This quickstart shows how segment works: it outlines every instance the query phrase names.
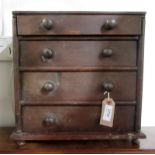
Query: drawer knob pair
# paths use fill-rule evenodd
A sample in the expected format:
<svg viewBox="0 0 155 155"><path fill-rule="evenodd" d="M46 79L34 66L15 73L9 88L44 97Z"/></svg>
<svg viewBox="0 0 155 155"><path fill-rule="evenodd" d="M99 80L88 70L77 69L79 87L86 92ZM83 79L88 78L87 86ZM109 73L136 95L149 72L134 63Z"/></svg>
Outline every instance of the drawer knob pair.
<svg viewBox="0 0 155 155"><path fill-rule="evenodd" d="M49 48L45 48L42 53L42 61L45 62L49 59L52 59L54 56L54 51L53 50Z"/></svg>
<svg viewBox="0 0 155 155"><path fill-rule="evenodd" d="M116 27L117 25L117 21L114 19L107 19L104 23L103 27L105 28L103 29L110 30Z"/></svg>
<svg viewBox="0 0 155 155"><path fill-rule="evenodd" d="M47 18L43 18L41 22L41 24L40 24L43 29L48 30L52 29L53 25L53 21L52 20ZM104 23L103 27L105 28L103 29L110 30L116 27L117 25L117 21L114 19L107 19Z"/></svg>
<svg viewBox="0 0 155 155"><path fill-rule="evenodd" d="M53 21L50 19L44 18L43 20L42 18L41 24L40 24L42 28L46 30L50 30L51 29L53 25Z"/></svg>
<svg viewBox="0 0 155 155"><path fill-rule="evenodd" d="M55 85L52 81L48 81L47 83L46 81L42 88L42 90L46 92L50 92L54 90L55 89ZM113 90L114 86L112 82L106 81L107 82L103 82L102 87L103 85L104 91L108 91L109 92Z"/></svg>

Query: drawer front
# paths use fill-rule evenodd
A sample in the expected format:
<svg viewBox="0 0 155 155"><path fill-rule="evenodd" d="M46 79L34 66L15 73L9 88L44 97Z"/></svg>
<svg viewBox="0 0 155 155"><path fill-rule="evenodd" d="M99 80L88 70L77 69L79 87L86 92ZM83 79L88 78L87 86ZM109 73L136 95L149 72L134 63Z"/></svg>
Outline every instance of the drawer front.
<svg viewBox="0 0 155 155"><path fill-rule="evenodd" d="M116 106L116 108L113 127L111 128L106 127L99 124L101 111L101 106L36 106L25 106L23 109L23 131L28 132L49 132L53 131L58 132L76 132L80 131L87 132L93 132L98 131L107 132L114 131L115 133L132 132L134 129L134 122L135 106Z"/></svg>
<svg viewBox="0 0 155 155"><path fill-rule="evenodd" d="M140 16L124 15L86 15L82 14L84 15L24 15L18 15L17 17L18 35L136 35L141 33L141 18Z"/></svg>
<svg viewBox="0 0 155 155"><path fill-rule="evenodd" d="M104 94L105 88L105 83L109 83L113 85L113 90L112 88L111 96L115 99L113 100L126 101L135 101L136 97L136 73L134 72L48 72L44 73L34 72L35 73L28 72L24 72L26 73L22 73L22 100L27 101L40 101L44 102L46 101L50 102L51 100L51 104L55 101L101 101L104 97L103 92Z"/></svg>
<svg viewBox="0 0 155 155"><path fill-rule="evenodd" d="M21 53L20 64L23 67L49 67L54 69L54 68L81 67L93 67L116 66L136 66L136 52L137 46L135 41L21 41L20 44Z"/></svg>

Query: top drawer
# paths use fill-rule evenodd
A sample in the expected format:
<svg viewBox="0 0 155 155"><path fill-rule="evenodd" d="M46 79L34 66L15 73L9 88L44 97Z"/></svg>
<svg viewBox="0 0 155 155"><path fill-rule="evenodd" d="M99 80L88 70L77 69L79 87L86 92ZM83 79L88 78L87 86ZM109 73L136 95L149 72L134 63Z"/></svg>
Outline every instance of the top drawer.
<svg viewBox="0 0 155 155"><path fill-rule="evenodd" d="M39 15L35 14L36 15L18 15L17 18L17 29L18 35L137 35L141 33L141 17L137 15L99 15L91 14L93 15L81 14L77 14L73 15L69 14L65 15L60 14L58 15L47 14L43 15L43 14Z"/></svg>

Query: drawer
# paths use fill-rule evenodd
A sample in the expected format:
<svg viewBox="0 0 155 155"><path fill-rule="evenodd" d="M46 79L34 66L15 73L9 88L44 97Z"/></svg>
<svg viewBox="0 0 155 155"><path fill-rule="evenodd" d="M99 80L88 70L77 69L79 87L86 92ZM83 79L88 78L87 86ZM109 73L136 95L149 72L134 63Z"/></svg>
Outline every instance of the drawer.
<svg viewBox="0 0 155 155"><path fill-rule="evenodd" d="M101 106L25 106L22 111L23 111L23 131L26 132L48 132L48 133L52 131L55 132L96 132L94 131L108 132L112 131L115 133L132 132L134 129L135 106L116 106L116 108L113 127L111 128L99 125L101 110Z"/></svg>
<svg viewBox="0 0 155 155"><path fill-rule="evenodd" d="M135 101L136 97L136 72L43 72L45 73L37 72L23 72L22 75L22 100L27 101L39 101L43 103L48 101L49 102L60 101L96 101L101 101L104 97L103 93L106 89L110 89L106 86L108 85L108 87L113 87L111 94L111 96L115 99L113 100L126 101Z"/></svg>
<svg viewBox="0 0 155 155"><path fill-rule="evenodd" d="M82 67L93 67L116 66L136 66L136 59L137 51L136 53L137 46L136 41L21 41L20 44L21 55L20 60L20 65L23 67L50 67L50 69L61 68L66 68L75 67L73 68Z"/></svg>
<svg viewBox="0 0 155 155"><path fill-rule="evenodd" d="M72 15L74 14L63 15L41 14L39 15L18 15L17 18L17 25L18 35L137 35L141 33L141 17L137 15L134 16L130 15L99 15L91 14L93 15L83 14L78 14Z"/></svg>

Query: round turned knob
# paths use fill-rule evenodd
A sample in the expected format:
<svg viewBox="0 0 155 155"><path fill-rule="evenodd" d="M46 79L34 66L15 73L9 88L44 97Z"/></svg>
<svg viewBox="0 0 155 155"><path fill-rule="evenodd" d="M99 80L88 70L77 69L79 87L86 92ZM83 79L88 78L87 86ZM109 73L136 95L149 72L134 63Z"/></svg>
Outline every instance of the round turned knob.
<svg viewBox="0 0 155 155"><path fill-rule="evenodd" d="M42 19L41 23L41 27L47 30L50 30L51 29L53 25L53 21L50 19L45 18L43 19Z"/></svg>
<svg viewBox="0 0 155 155"><path fill-rule="evenodd" d="M43 86L43 88L42 86L43 91L49 92L54 90L55 86L54 83L49 81L50 82L46 82Z"/></svg>
<svg viewBox="0 0 155 155"><path fill-rule="evenodd" d="M103 57L111 57L113 52L112 49L103 49L102 53Z"/></svg>
<svg viewBox="0 0 155 155"><path fill-rule="evenodd" d="M108 92L112 91L113 87L114 87L112 83L110 82L103 82L103 85L104 91L108 91Z"/></svg>
<svg viewBox="0 0 155 155"><path fill-rule="evenodd" d="M48 59L52 59L54 56L54 51L52 49L46 48L45 48L42 53L42 60L45 61Z"/></svg>
<svg viewBox="0 0 155 155"><path fill-rule="evenodd" d="M118 22L114 19L107 19L104 23L103 27L107 30L110 30L116 27L117 23Z"/></svg>
<svg viewBox="0 0 155 155"><path fill-rule="evenodd" d="M56 120L55 116L53 115L49 115L51 116L47 116L43 121L43 124L46 126L50 126L55 124Z"/></svg>

